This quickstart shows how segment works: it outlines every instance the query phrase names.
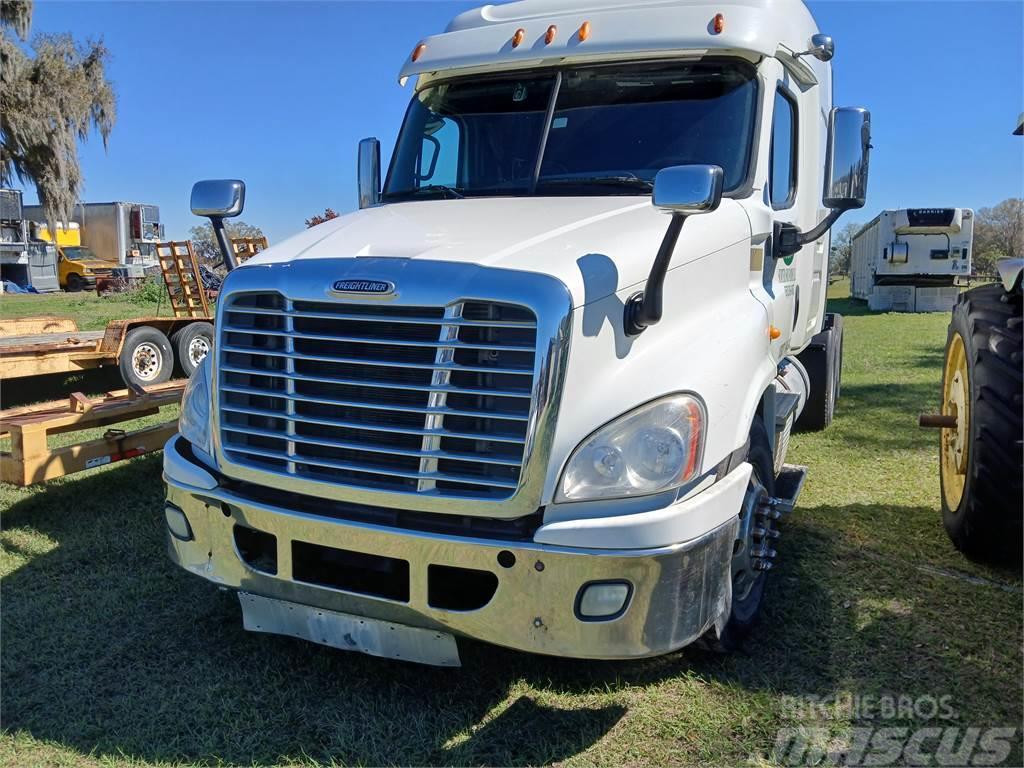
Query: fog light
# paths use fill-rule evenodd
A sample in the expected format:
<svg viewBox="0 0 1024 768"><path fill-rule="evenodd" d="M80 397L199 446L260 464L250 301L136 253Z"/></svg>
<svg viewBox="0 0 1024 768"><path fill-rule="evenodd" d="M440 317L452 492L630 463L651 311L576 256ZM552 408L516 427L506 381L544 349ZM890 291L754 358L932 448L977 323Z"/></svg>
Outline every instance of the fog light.
<svg viewBox="0 0 1024 768"><path fill-rule="evenodd" d="M188 521L183 511L168 502L165 506L165 517L168 528L172 535L176 538L183 541L189 541L193 539L192 532Z"/></svg>
<svg viewBox="0 0 1024 768"><path fill-rule="evenodd" d="M582 587L577 598L576 612L578 617L583 620L606 620L618 617L625 611L631 592L631 585L626 582L593 582Z"/></svg>

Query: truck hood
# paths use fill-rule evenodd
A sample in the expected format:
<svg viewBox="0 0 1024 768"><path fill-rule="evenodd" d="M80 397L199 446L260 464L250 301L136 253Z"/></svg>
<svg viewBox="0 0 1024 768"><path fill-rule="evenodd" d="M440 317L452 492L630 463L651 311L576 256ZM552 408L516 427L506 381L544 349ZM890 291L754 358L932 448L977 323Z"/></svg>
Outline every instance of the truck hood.
<svg viewBox="0 0 1024 768"><path fill-rule="evenodd" d="M473 198L396 203L356 211L311 228L263 252L246 262L242 269L302 259L355 258L391 258L458 262L551 275L564 282L577 307L645 281L669 220L646 196L594 197ZM673 269L750 237L750 224L740 204L726 198L715 213L691 217L683 229L673 260Z"/></svg>

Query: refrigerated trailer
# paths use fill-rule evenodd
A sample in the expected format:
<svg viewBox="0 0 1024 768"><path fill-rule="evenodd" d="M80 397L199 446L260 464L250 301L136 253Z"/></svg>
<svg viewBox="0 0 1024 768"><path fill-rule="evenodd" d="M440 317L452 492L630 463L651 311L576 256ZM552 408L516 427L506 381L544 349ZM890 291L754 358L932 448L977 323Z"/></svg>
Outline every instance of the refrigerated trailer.
<svg viewBox="0 0 1024 768"><path fill-rule="evenodd" d="M78 223L81 229L82 245L87 247L100 259L123 267L125 276L131 278L143 277L146 269L158 267L156 246L164 237L158 206L131 202L110 202L106 203L80 203L73 208L71 221ZM31 220L45 223L48 218L40 205L25 206L25 217Z"/></svg>
<svg viewBox="0 0 1024 768"><path fill-rule="evenodd" d="M883 211L860 230L852 240L851 267L851 297L868 301L869 309L910 312L949 311L955 302L959 291L956 278L970 276L974 214L969 208L915 208Z"/></svg>
<svg viewBox="0 0 1024 768"><path fill-rule="evenodd" d="M32 227L25 214L21 190L11 189L0 189L0 280L9 281L23 288L28 288L41 293L59 291L57 268L57 250L53 244L33 241Z"/></svg>

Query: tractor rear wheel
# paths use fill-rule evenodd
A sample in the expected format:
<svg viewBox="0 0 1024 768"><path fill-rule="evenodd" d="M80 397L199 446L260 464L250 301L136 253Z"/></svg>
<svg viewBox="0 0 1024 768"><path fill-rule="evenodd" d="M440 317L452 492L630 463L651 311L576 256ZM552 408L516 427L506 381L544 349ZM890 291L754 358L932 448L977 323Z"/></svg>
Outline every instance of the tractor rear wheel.
<svg viewBox="0 0 1024 768"><path fill-rule="evenodd" d="M990 559L1019 558L1021 550L1021 513L1024 484L1022 480L1022 386L1024 379L1022 352L1022 303L1020 291L1006 292L1000 284L977 287L960 295L952 313L947 340L943 378L941 414L956 417L957 427L941 429L940 458L941 501L944 525L955 546L971 558Z"/></svg>

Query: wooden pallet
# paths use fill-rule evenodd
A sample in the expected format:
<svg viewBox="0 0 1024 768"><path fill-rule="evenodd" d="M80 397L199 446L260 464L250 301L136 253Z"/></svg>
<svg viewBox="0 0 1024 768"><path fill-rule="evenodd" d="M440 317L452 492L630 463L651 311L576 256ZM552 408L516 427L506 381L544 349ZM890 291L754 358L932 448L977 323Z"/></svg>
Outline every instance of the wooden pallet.
<svg viewBox="0 0 1024 768"><path fill-rule="evenodd" d="M11 442L11 451L0 451L0 480L20 486L26 486L159 450L177 430L177 421L172 421L129 432L111 428L103 437L52 449L48 444L48 436L115 424L159 413L160 408L180 402L186 381L174 381L150 387L143 391L120 390L98 398L89 398L79 393L72 394L68 401L58 401L0 411L0 435L9 434Z"/></svg>
<svg viewBox="0 0 1024 768"><path fill-rule="evenodd" d="M268 247L268 242L265 236L258 237L236 237L230 239L231 246L235 256L236 264L240 264Z"/></svg>
<svg viewBox="0 0 1024 768"><path fill-rule="evenodd" d="M158 258L174 316L178 318L210 318L209 300L200 275L199 267L191 241L169 241L157 244L156 249Z"/></svg>

